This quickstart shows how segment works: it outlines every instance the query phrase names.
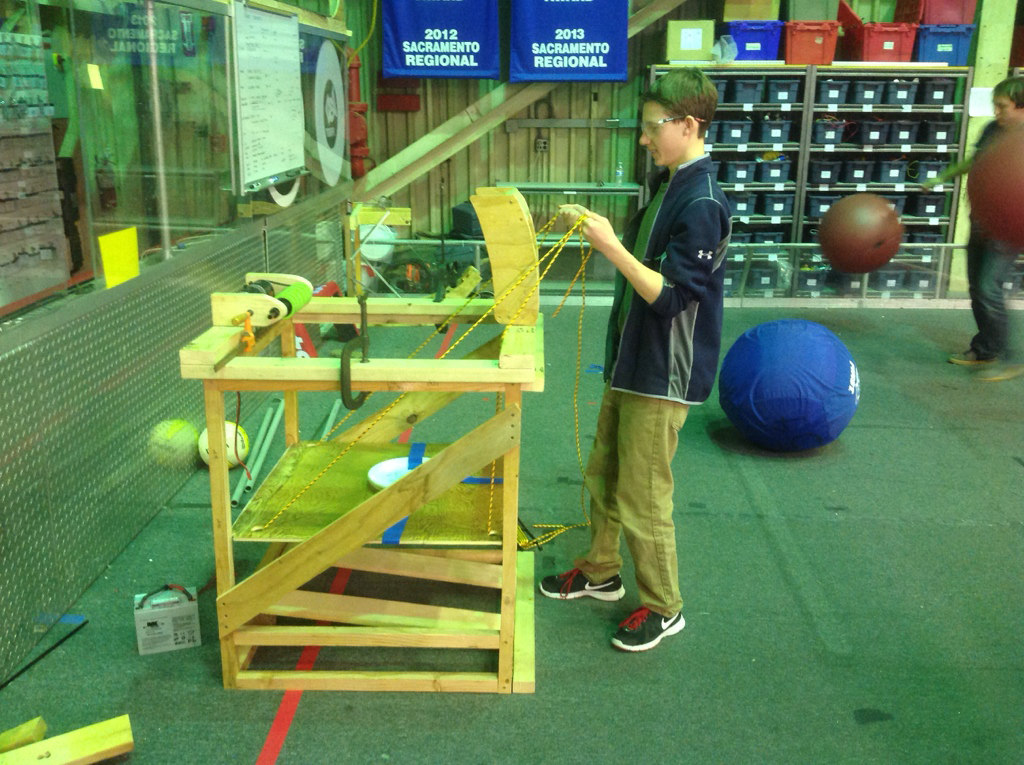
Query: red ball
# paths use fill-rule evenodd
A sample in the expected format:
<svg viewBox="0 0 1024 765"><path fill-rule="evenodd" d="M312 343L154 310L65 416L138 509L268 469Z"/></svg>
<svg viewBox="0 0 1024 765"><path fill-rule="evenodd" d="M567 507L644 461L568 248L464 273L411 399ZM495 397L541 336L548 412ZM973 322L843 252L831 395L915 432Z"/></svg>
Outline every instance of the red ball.
<svg viewBox="0 0 1024 765"><path fill-rule="evenodd" d="M998 137L975 156L968 177L967 188L972 218L985 229L992 238L1009 244L1016 248L1024 249L1024 129L1015 128Z"/></svg>
<svg viewBox="0 0 1024 765"><path fill-rule="evenodd" d="M898 215L888 201L881 196L869 193L859 193L844 197L830 207L823 216L818 229L818 236L823 253L834 269L847 273L864 273L875 270L889 261L899 249L903 235L903 227Z"/></svg>

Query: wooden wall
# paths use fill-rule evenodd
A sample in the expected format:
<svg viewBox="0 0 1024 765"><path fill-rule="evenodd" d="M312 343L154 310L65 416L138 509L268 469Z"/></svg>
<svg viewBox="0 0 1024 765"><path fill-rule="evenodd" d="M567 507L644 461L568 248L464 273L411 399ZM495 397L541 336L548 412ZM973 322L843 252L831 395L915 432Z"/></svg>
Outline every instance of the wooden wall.
<svg viewBox="0 0 1024 765"><path fill-rule="evenodd" d="M612 182L617 162L623 161L626 181L639 180L644 167L636 128L535 128L510 131L508 122L391 197L394 205L412 207L415 233L446 233L451 227L451 207L467 200L475 188L503 181ZM664 63L667 19L721 18L722 0L689 0L629 41L629 81L622 83L563 83L548 95L511 119L637 119L639 97L647 85L649 65ZM378 16L372 35L359 54L361 99L369 104L368 119L372 160L383 162L480 98L498 83L484 80L420 79L421 108L415 112L379 112L376 107L377 79L380 67L380 20ZM347 2L345 22L352 31L352 47L358 47L370 33L372 3ZM631 198L586 201L593 209L622 222L636 206ZM538 228L548 221L563 198L530 196L529 201ZM537 137L547 138L549 148L545 153L534 150ZM647 5L650 0L631 0L631 14Z"/></svg>

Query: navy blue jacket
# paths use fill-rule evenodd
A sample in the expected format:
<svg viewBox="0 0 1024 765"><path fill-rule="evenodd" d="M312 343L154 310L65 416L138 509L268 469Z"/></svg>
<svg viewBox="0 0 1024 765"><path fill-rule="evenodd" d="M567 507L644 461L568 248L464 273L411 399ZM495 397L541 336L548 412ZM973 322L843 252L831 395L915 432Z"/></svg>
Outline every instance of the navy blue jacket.
<svg viewBox="0 0 1024 765"><path fill-rule="evenodd" d="M634 293L620 338L618 318L626 286L626 279L618 272L609 326L605 370L613 389L690 404L700 404L709 397L717 372L721 342L724 263L732 223L727 199L713 179L711 157L707 155L680 167L672 177L650 235L646 253L634 253L647 266L660 272L665 280L660 295L651 305ZM633 252L644 211L640 210L629 223L623 237L624 247Z"/></svg>

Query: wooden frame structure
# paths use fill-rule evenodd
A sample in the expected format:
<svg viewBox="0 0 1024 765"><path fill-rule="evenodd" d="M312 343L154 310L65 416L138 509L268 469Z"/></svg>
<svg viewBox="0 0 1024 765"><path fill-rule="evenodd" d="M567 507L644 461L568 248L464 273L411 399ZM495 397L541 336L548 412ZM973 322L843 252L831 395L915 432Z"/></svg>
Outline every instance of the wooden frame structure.
<svg viewBox="0 0 1024 765"><path fill-rule="evenodd" d="M214 326L179 351L182 377L203 380L210 459L210 482L223 682L228 688L512 692L533 692L533 555L517 550L518 494L522 392L543 389L543 348L538 296L537 251L531 217L522 196L516 190L487 188L472 198L482 225L493 272L495 300L368 298L363 307L355 297L314 298L292 315L256 332L255 348L241 352L242 333L230 316L214 314ZM450 321L503 325L501 332L461 358L417 360L372 357L365 363L351 362L349 377L352 390L401 392L399 399L329 441L299 442L298 391L338 391L338 359L297 358L293 323L360 324L362 312L372 333L387 325L435 327ZM284 391L286 452L236 521L232 522L224 428L226 392ZM426 648L492 652L495 658L481 671L345 669L306 670L253 667L259 647ZM500 393L504 406L450 445L427 448L429 459L383 490L371 494L360 467L398 447L391 443L398 435L466 393ZM414 578L425 582L470 585L496 594L494 611L319 592L303 587L334 567ZM491 529L452 534L446 503L458 493L464 515L478 519L484 506L488 525L495 506L499 519ZM246 541L269 542L263 561L251 576L238 578L233 545ZM408 516L400 544L384 545L382 534ZM340 454L358 468L331 472ZM491 476L481 485L466 486L466 476ZM280 340L280 355L267 354L274 340Z"/></svg>

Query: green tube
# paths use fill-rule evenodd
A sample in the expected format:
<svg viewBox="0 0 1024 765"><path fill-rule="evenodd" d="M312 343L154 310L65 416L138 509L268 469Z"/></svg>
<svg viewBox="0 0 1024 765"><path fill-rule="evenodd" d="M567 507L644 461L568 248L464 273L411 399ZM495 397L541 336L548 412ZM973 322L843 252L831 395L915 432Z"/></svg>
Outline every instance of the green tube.
<svg viewBox="0 0 1024 765"><path fill-rule="evenodd" d="M300 281L289 286L276 295L275 298L286 304L287 310L286 316L290 316L308 304L312 296L312 288L307 284Z"/></svg>

